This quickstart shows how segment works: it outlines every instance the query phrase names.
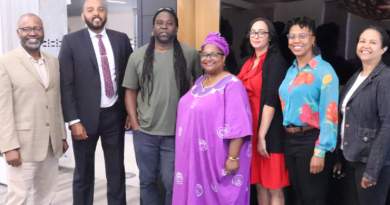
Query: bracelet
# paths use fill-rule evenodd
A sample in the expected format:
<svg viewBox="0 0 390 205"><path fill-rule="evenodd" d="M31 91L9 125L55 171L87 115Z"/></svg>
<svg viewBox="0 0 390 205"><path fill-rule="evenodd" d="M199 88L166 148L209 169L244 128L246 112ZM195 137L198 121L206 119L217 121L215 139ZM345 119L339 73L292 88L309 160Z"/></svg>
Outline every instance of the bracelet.
<svg viewBox="0 0 390 205"><path fill-rule="evenodd" d="M228 159L236 161L237 160L239 160L239 158L232 157L228 157Z"/></svg>

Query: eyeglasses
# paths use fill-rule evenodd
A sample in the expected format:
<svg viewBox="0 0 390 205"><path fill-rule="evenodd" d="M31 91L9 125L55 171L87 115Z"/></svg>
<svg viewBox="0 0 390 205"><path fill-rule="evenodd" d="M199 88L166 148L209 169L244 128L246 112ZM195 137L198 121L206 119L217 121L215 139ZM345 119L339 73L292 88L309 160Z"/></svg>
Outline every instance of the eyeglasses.
<svg viewBox="0 0 390 205"><path fill-rule="evenodd" d="M270 32L260 31L256 32L254 31L250 31L249 33L251 38L252 36L254 38L257 34L259 38L261 38L266 37L264 36Z"/></svg>
<svg viewBox="0 0 390 205"><path fill-rule="evenodd" d="M31 33L33 29L36 33L40 33L44 30L43 29L42 27L36 27L32 28L27 27L23 28L17 28L23 32L27 33Z"/></svg>
<svg viewBox="0 0 390 205"><path fill-rule="evenodd" d="M287 34L287 38L290 40L295 40L297 36L298 38L298 39L303 40L301 39L305 39L310 35L312 34L304 33L300 33L302 34L298 34L298 36L294 35L295 34Z"/></svg>
<svg viewBox="0 0 390 205"><path fill-rule="evenodd" d="M222 53L215 53L217 52L209 53L210 54L205 53L201 52L203 53L200 53L200 57L203 58L211 57L212 58L217 58L219 54L220 55L223 56L225 55Z"/></svg>

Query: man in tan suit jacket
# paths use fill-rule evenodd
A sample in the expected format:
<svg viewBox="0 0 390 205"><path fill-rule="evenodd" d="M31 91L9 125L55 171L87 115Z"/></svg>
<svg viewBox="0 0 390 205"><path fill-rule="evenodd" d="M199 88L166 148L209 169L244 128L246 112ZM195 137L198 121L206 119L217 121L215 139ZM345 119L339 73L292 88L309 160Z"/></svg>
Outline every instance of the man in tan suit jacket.
<svg viewBox="0 0 390 205"><path fill-rule="evenodd" d="M20 39L21 46L10 52L0 56L0 151L7 161L8 185L8 191L4 205L25 204L30 191L32 189L33 204L40 205L47 205L51 203L57 190L58 168L58 160L67 148L65 126L62 113L60 93L59 61L52 55L40 51L40 47L43 42L44 35L43 24L40 18L33 14L26 14L19 18L17 33Z"/></svg>

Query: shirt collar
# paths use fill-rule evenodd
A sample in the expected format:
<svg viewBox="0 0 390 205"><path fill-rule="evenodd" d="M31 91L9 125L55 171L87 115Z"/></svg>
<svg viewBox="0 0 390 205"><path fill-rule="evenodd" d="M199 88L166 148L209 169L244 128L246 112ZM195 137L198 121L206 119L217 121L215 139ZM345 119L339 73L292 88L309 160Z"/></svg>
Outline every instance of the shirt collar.
<svg viewBox="0 0 390 205"><path fill-rule="evenodd" d="M22 48L26 54L28 58L34 62L38 62L25 50L22 46ZM40 56L38 64L39 63L40 64L44 61L44 57L41 51L40 52Z"/></svg>
<svg viewBox="0 0 390 205"><path fill-rule="evenodd" d="M321 60L322 62L322 58L321 55L318 55L312 59L308 62L309 67L313 69L318 65ZM297 64L297 60L296 58L293 62L293 66L295 67L299 66Z"/></svg>
<svg viewBox="0 0 390 205"><path fill-rule="evenodd" d="M95 33L88 28L88 31L90 35L91 39L95 37L100 34L101 35L104 37L108 37L106 31L105 27L102 32L98 34Z"/></svg>

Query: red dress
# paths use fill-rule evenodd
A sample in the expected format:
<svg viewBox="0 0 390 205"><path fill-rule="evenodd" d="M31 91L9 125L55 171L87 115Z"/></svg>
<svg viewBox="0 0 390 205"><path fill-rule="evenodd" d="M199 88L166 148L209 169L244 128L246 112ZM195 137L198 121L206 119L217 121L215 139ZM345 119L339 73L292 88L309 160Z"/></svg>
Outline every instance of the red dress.
<svg viewBox="0 0 390 205"><path fill-rule="evenodd" d="M270 158L263 157L257 150L258 136L259 127L258 126L259 121L260 105L262 82L262 68L267 52L266 52L260 56L260 60L257 66L251 70L253 66L255 58L254 56L244 64L238 77L246 88L248 93L252 113L253 123L252 151L251 174L251 184L261 183L263 187L270 189L278 189L289 185L288 172L285 166L284 154L278 153L268 153Z"/></svg>

